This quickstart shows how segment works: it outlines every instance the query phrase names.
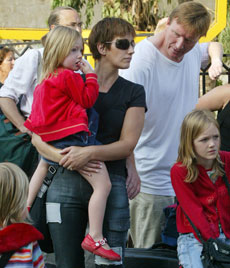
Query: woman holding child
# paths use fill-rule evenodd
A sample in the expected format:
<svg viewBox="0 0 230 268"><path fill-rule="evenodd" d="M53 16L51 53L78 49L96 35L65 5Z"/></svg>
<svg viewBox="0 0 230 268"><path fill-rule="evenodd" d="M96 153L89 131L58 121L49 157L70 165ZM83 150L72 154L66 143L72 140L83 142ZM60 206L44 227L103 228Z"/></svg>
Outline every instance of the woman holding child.
<svg viewBox="0 0 230 268"><path fill-rule="evenodd" d="M103 234L107 239L109 246L124 258L124 251L129 225L129 207L127 190L131 185L126 185L127 181L126 158L130 156L140 136L144 121L145 103L145 95L143 87L121 78L118 74L118 70L128 68L134 52L134 44L135 31L131 24L119 18L105 18L97 23L93 28L89 37L89 46L96 63L95 72L98 78L99 90L99 96L94 107L99 115L99 123L97 140L103 144L84 147L72 146L59 151L53 147L42 142L38 136L34 135L33 140L39 152L47 158L60 163L63 168L59 167L47 194L47 214L49 226L55 249L57 267L68 268L84 267L84 254L81 244L84 238L88 217L88 202L92 193L92 187L77 171L87 174L100 172L101 162L105 162L108 170L112 186L107 202L103 227ZM112 261L96 256L96 264L120 267L124 267L122 261ZM99 246L106 248L107 244ZM135 184L134 188L139 186Z"/></svg>

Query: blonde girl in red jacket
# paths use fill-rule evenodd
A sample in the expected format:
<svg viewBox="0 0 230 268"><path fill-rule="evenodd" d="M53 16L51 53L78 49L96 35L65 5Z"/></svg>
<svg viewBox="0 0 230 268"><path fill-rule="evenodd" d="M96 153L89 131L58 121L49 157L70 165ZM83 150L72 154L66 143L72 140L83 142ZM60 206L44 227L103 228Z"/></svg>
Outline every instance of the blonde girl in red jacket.
<svg viewBox="0 0 230 268"><path fill-rule="evenodd" d="M230 197L227 188L222 179L222 176L225 172L229 181L230 175L230 152L219 151L220 145L220 139L219 126L213 115L210 111L202 110L194 110L186 116L182 124L180 142L177 161L171 170L171 179L179 204L177 211L177 227L179 234L177 251L180 264L185 268L202 268L203 266L200 257L202 249L202 244L197 238L195 233L184 213L185 212L200 232L204 240L208 240L209 238L220 239L227 243L230 243Z"/></svg>

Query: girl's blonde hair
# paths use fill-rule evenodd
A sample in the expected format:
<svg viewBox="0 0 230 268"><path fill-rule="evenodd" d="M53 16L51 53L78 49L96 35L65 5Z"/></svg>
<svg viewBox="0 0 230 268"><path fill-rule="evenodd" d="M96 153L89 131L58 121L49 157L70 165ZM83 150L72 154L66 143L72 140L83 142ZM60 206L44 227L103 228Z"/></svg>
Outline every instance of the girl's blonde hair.
<svg viewBox="0 0 230 268"><path fill-rule="evenodd" d="M27 200L29 183L26 175L23 170L16 165L12 163L5 162L0 164L0 226L5 227L13 223L25 222L26 204Z"/></svg>
<svg viewBox="0 0 230 268"><path fill-rule="evenodd" d="M177 162L181 162L184 167L185 165L188 171L185 181L190 183L195 181L198 176L198 169L196 159L196 155L193 143L196 138L212 124L215 125L219 132L219 127L218 123L215 119L213 113L207 110L199 110L197 109L187 114L183 121L181 128L180 143L179 147L178 154ZM219 153L213 163L214 174L213 177L222 176L223 174L223 170L221 167L223 164L220 159Z"/></svg>
<svg viewBox="0 0 230 268"><path fill-rule="evenodd" d="M63 26L56 26L47 34L44 46L43 60L42 69L41 81L46 78L48 78L50 74L55 76L55 72L58 67L61 67L64 60L69 54L74 46L77 40L80 39L82 42L82 54L83 52L83 40L79 32L69 27Z"/></svg>

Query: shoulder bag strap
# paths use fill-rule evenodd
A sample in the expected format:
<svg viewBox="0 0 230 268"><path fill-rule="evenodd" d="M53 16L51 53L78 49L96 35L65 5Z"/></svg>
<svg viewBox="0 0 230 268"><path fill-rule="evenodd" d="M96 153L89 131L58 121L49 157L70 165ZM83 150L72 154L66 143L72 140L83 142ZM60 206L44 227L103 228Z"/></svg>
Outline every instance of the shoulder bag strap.
<svg viewBox="0 0 230 268"><path fill-rule="evenodd" d="M1 257L0 258L0 268L4 268L8 263L11 257L15 252L16 251L9 251L11 252L7 252L3 253Z"/></svg>

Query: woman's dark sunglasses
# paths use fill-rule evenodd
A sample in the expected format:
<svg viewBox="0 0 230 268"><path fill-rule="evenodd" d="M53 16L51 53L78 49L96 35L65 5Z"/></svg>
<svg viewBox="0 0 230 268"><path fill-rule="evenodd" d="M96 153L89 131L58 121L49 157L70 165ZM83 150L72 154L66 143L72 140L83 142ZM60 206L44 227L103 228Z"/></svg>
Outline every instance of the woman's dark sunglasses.
<svg viewBox="0 0 230 268"><path fill-rule="evenodd" d="M115 45L117 49L126 50L131 46L134 48L135 47L135 43L133 39L131 42L127 39L117 39L117 40L109 42L104 42L109 44L114 43L115 43Z"/></svg>

